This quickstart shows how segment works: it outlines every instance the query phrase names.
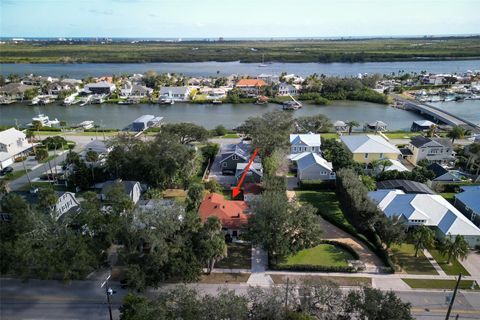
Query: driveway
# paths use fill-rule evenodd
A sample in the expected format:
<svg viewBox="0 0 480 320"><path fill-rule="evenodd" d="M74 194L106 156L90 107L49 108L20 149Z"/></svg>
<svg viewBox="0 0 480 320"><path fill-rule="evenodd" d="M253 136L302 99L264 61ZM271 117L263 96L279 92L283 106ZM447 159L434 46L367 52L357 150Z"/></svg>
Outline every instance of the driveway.
<svg viewBox="0 0 480 320"><path fill-rule="evenodd" d="M465 260L461 261L462 260L459 260L466 270L470 273L472 277L476 279L477 283L479 283L480 285L480 252L478 251L470 251L467 256Z"/></svg>

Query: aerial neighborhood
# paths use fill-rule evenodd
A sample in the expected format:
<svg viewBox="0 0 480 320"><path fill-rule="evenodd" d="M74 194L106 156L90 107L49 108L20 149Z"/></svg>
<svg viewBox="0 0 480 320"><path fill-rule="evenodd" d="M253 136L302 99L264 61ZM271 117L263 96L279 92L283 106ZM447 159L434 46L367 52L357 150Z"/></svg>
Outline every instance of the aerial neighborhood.
<svg viewBox="0 0 480 320"><path fill-rule="evenodd" d="M292 74L245 76L187 77L181 74L161 74L150 71L144 74L92 77L80 80L27 75L2 78L0 101L3 105L29 104L48 111L50 107L62 105L69 110L92 104L116 110L111 104L150 105L151 114L138 114L125 128L105 128L94 114L77 123L50 118L43 113L33 117L31 123L13 123L0 131L0 213L2 228L10 234L2 251L2 272L25 278L77 280L105 270L125 288L139 292L170 282L246 283L259 286L282 285L302 274L329 276L332 272L349 286L356 285L351 274L357 274L364 285L382 289L448 288L459 273L463 276L462 288L479 290L475 265L480 244L480 125L447 113L428 104L435 99L478 99L480 73L468 72L452 75L431 74L361 75L345 78L314 75L303 77ZM382 119L371 119L363 123L351 117L331 119L322 113L322 107L346 100L376 103L400 116L408 111L417 113L426 119L411 121L409 130L390 130L391 125ZM274 105L274 109L254 114L234 127L224 125L220 116L211 120L217 125L209 129L193 122L173 120L163 112L186 104L193 110L201 105L221 108L245 104L256 110ZM313 114L296 113L305 105L312 105L319 110ZM39 247L45 256L23 254ZM63 243L76 247L74 253L65 249ZM63 262L44 265L46 259Z"/></svg>

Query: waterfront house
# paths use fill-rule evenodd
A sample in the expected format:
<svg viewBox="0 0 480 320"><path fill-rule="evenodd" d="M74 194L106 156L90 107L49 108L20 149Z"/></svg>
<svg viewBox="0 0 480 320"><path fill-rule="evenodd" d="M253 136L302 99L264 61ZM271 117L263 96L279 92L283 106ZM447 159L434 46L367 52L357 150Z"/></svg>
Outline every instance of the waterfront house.
<svg viewBox="0 0 480 320"><path fill-rule="evenodd" d="M53 82L48 84L46 87L44 92L49 95L57 95L61 93L62 92L66 92L75 90L75 86L69 85L71 84L60 82L62 81L56 81L58 82Z"/></svg>
<svg viewBox="0 0 480 320"><path fill-rule="evenodd" d="M250 183L260 183L263 177L263 168L261 163L259 162L252 162L247 173L246 174L243 182ZM248 164L247 162L242 162L244 163L237 163L235 174L237 180L238 182L245 171L245 170Z"/></svg>
<svg viewBox="0 0 480 320"><path fill-rule="evenodd" d="M140 182L136 181L112 180L97 184L95 187L101 189L100 194L100 199L103 201L107 200L107 196L108 190L116 184L120 184L123 188L125 193L133 202L135 205L139 201L142 192L142 188Z"/></svg>
<svg viewBox="0 0 480 320"><path fill-rule="evenodd" d="M126 81L123 85L120 92L120 96L126 98L141 98L150 97L153 92L153 89L149 88L148 87L136 84L132 84L130 81Z"/></svg>
<svg viewBox="0 0 480 320"><path fill-rule="evenodd" d="M199 208L199 214L203 223L211 216L217 217L221 222L224 233L232 238L236 238L241 234L243 226L248 222L248 205L243 201L238 201L226 200L222 194L210 193L206 195Z"/></svg>
<svg viewBox="0 0 480 320"><path fill-rule="evenodd" d="M299 91L299 89L295 86L290 84L284 83L280 83L278 87L278 95L281 96L294 96L298 95Z"/></svg>
<svg viewBox="0 0 480 320"><path fill-rule="evenodd" d="M158 126L162 123L163 117L157 117L153 115L142 115L142 116L134 120L132 124L132 130L135 131L142 131L150 127Z"/></svg>
<svg viewBox="0 0 480 320"><path fill-rule="evenodd" d="M336 178L335 171L334 173L332 163L327 161L317 153L313 152L305 152L292 155L291 160L296 163L297 171L297 178L301 181L313 181L311 180L320 181L326 181L335 180Z"/></svg>
<svg viewBox="0 0 480 320"><path fill-rule="evenodd" d="M471 221L478 227L480 227L480 185L474 186L460 186L461 192L455 195L455 199L454 206L461 212Z"/></svg>
<svg viewBox="0 0 480 320"><path fill-rule="evenodd" d="M162 98L174 101L188 101L190 98L190 93L191 91L189 87L185 86L176 86L172 87L161 87L160 90L160 98Z"/></svg>
<svg viewBox="0 0 480 320"><path fill-rule="evenodd" d="M411 151L412 155L407 155L405 158L410 162L415 165L422 160L427 160L432 163L446 163L455 160L455 154L452 143L449 139L441 138L429 138L421 136L412 137L410 142L406 147Z"/></svg>
<svg viewBox="0 0 480 320"><path fill-rule="evenodd" d="M412 122L411 131L414 132L424 132L429 130L432 126L436 125L436 124L428 120L417 120Z"/></svg>
<svg viewBox="0 0 480 320"><path fill-rule="evenodd" d="M85 85L84 90L85 91L89 93L98 94L111 94L116 88L115 84L109 83L105 81L100 81L102 82L93 83L89 83Z"/></svg>
<svg viewBox="0 0 480 320"><path fill-rule="evenodd" d="M279 82L279 78L281 78L277 75L271 74L261 74L256 77L256 78L264 81L268 84L275 84Z"/></svg>
<svg viewBox="0 0 480 320"><path fill-rule="evenodd" d="M26 155L31 150L32 146L27 140L25 133L14 128L10 128L0 132L0 169L2 169L13 164L16 158Z"/></svg>
<svg viewBox="0 0 480 320"><path fill-rule="evenodd" d="M25 85L34 86L42 86L42 85L54 82L59 80L56 78L40 76L29 75L21 80L21 83Z"/></svg>
<svg viewBox="0 0 480 320"><path fill-rule="evenodd" d="M22 101L24 99L25 93L25 92L30 90L34 90L38 91L38 87L36 86L27 85L20 83L10 83L0 87L0 96L11 99L12 100L18 100Z"/></svg>
<svg viewBox="0 0 480 320"><path fill-rule="evenodd" d="M84 160L87 165L103 165L106 161L109 153L113 150L113 146L108 145L108 144L101 140L96 139L89 142L86 146L85 144L85 149L80 153L80 157ZM94 163L90 163L87 159L87 153L89 152L95 152L98 156L98 160Z"/></svg>
<svg viewBox="0 0 480 320"><path fill-rule="evenodd" d="M321 139L320 134L308 133L306 134L290 134L291 154L296 154L300 153L307 152L321 153L320 146L321 148Z"/></svg>
<svg viewBox="0 0 480 320"><path fill-rule="evenodd" d="M263 89L267 86L267 84L264 80L258 79L241 79L236 83L235 87L239 89L244 92L247 96L257 96L262 94L263 93Z"/></svg>
<svg viewBox="0 0 480 320"><path fill-rule="evenodd" d="M386 159L397 160L401 154L400 150L382 137L378 135L364 134L360 135L349 135L341 136L340 139L347 149L352 155L354 160L360 163L367 164L375 160Z"/></svg>
<svg viewBox="0 0 480 320"><path fill-rule="evenodd" d="M219 162L221 166L222 174L226 175L228 174L235 175L237 168L237 164L242 163L249 163L250 155L252 151L252 147L250 143L251 142L243 141L237 144L228 145L221 150L221 158ZM260 160L257 156L254 160L254 162L260 162Z"/></svg>
<svg viewBox="0 0 480 320"><path fill-rule="evenodd" d="M421 225L431 227L435 232L437 239L441 240L448 236L455 237L459 235L463 236L471 248L480 245L480 229L476 226L456 208L440 195L426 194L406 194L400 190L378 190L368 193L371 200L376 203L379 209L388 217L398 217L404 221L409 228L414 228Z"/></svg>
<svg viewBox="0 0 480 320"><path fill-rule="evenodd" d="M58 195L58 199L52 212L53 217L56 221L65 215L79 213L80 209L80 205L73 192L63 192Z"/></svg>

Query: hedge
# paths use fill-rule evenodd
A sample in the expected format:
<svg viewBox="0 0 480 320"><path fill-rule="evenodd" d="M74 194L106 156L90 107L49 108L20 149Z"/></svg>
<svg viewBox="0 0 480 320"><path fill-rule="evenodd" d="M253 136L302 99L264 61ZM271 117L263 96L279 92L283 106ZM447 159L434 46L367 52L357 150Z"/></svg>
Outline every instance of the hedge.
<svg viewBox="0 0 480 320"><path fill-rule="evenodd" d="M357 272L356 268L352 266L347 266L343 267L339 266L331 266L309 265L302 265L271 265L270 268L272 270L295 271L321 272L342 272L353 273Z"/></svg>
<svg viewBox="0 0 480 320"><path fill-rule="evenodd" d="M316 180L311 180L309 181L299 181L299 188L296 190L331 190L335 189L335 180L328 181Z"/></svg>
<svg viewBox="0 0 480 320"><path fill-rule="evenodd" d="M38 128L38 130L34 129L30 129L33 131L51 132L61 132L61 128L49 127L41 127L43 128Z"/></svg>
<svg viewBox="0 0 480 320"><path fill-rule="evenodd" d="M90 129L85 129L84 132L118 132L119 130L120 129L108 128L92 128Z"/></svg>

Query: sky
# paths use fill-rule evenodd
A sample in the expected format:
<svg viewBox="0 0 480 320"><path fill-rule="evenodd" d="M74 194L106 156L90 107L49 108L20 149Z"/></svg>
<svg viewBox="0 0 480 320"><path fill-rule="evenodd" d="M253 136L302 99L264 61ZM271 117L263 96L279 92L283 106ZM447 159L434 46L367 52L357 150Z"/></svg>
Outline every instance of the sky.
<svg viewBox="0 0 480 320"><path fill-rule="evenodd" d="M172 38L293 37L379 36L480 34L480 0L281 0L102 0L0 0L0 36L5 37L143 37Z"/></svg>

